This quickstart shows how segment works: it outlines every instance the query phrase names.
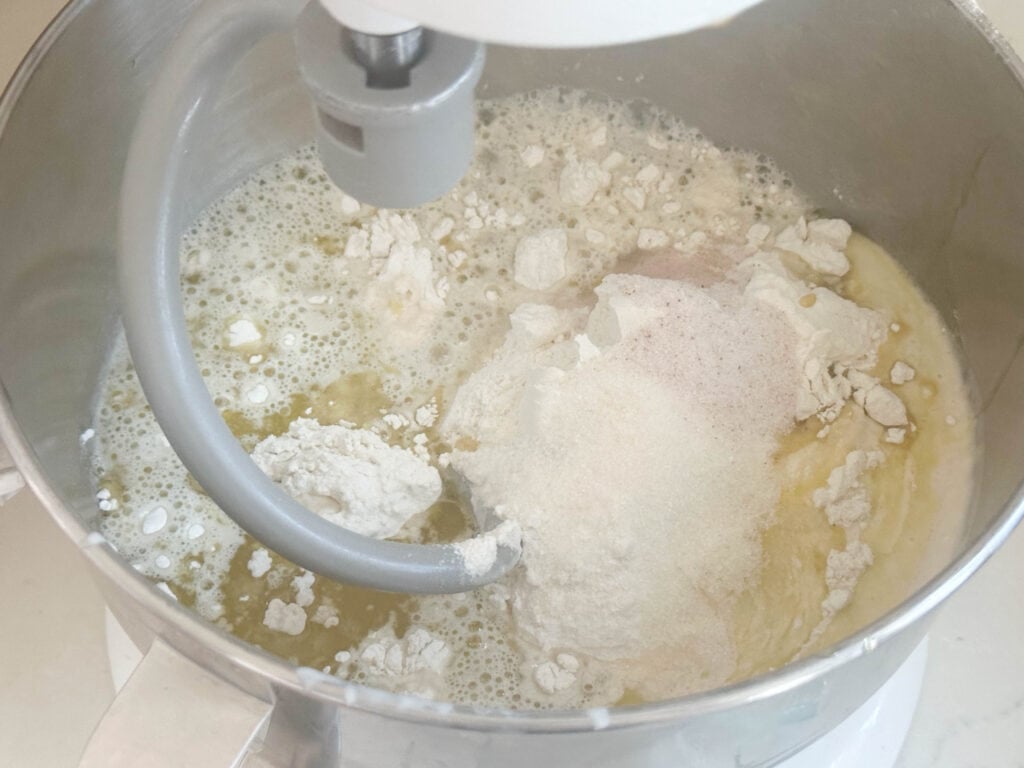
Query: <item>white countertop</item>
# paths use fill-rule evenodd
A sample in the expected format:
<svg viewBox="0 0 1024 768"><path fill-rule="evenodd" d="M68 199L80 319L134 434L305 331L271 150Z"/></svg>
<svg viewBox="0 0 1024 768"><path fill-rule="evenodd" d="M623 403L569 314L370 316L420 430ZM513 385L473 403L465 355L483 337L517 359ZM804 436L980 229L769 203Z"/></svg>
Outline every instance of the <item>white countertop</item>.
<svg viewBox="0 0 1024 768"><path fill-rule="evenodd" d="M68 543L35 499L27 491L0 510L0 692L0 768L70 768L113 695L103 637L103 605L74 546ZM1024 529L1017 531L991 562L943 607L930 635L930 654L922 699L897 768L1022 768L1024 764L1024 606L1019 593L1024 579ZM45 24L63 4L62 0L0 0L0 83L6 82L26 50ZM1024 0L978 0L1011 41L1024 47Z"/></svg>

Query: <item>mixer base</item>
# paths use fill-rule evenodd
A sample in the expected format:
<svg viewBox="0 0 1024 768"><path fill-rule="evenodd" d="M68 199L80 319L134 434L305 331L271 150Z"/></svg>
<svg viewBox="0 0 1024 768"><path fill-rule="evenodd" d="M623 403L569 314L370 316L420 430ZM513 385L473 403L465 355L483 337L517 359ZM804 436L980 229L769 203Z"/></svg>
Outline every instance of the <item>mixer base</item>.
<svg viewBox="0 0 1024 768"><path fill-rule="evenodd" d="M928 656L928 641L927 636L891 678L867 701L832 731L794 756L779 764L777 768L862 768L867 765L876 768L893 768L907 735L919 700Z"/></svg>

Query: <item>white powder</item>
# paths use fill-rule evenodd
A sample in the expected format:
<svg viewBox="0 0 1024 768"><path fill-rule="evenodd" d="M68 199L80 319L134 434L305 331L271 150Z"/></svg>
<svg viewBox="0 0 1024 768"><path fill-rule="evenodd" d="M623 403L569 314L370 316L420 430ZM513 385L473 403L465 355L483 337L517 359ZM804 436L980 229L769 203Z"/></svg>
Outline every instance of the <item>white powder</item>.
<svg viewBox="0 0 1024 768"><path fill-rule="evenodd" d="M525 287L535 290L547 290L560 281L565 275L565 262L568 249L568 238L564 229L548 229L537 234L523 237L516 246L514 266L516 282Z"/></svg>
<svg viewBox="0 0 1024 768"><path fill-rule="evenodd" d="M812 498L815 507L824 511L830 523L848 529L855 526L862 526L867 520L871 510L870 496L861 481L862 474L880 465L886 456L880 451L854 450L848 454L843 465L832 470L828 479L827 485L814 491Z"/></svg>
<svg viewBox="0 0 1024 768"><path fill-rule="evenodd" d="M433 240L439 242L450 235L453 231L454 227L454 219L449 216L444 216L431 230L430 235Z"/></svg>
<svg viewBox="0 0 1024 768"><path fill-rule="evenodd" d="M836 219L821 219L808 223L801 217L796 225L787 228L778 235L775 243L777 247L797 254L813 269L823 274L838 276L846 275L851 265L843 252L852 233L852 229L847 222Z"/></svg>
<svg viewBox="0 0 1024 768"><path fill-rule="evenodd" d="M338 207L341 213L346 216L351 216L359 212L361 205L358 200L346 194L342 193L340 202Z"/></svg>
<svg viewBox="0 0 1024 768"><path fill-rule="evenodd" d="M381 538L395 535L410 518L431 506L441 494L441 480L436 470L409 450L388 445L372 432L341 425L322 425L313 419L294 420L285 434L266 438L257 445L252 454L257 465L292 496L329 521L360 534Z"/></svg>
<svg viewBox="0 0 1024 768"><path fill-rule="evenodd" d="M853 597L856 584L862 574L873 562L873 553L869 546L855 537L850 537L845 550L831 550L828 555L826 566L826 582L829 592L822 604L822 622L812 633L811 638L819 636L833 616L848 604Z"/></svg>
<svg viewBox="0 0 1024 768"><path fill-rule="evenodd" d="M480 576L490 571L496 562L499 546L509 548L518 551L521 547L521 531L517 523L510 520L505 520L496 527L475 537L455 544L456 550L462 558L466 571L473 576ZM496 513L500 516L500 511Z"/></svg>
<svg viewBox="0 0 1024 768"><path fill-rule="evenodd" d="M793 424L797 377L793 335L783 316L755 302L744 301L736 288L723 304L684 282L611 274L598 288L599 303L587 320L578 312L538 306L519 307L503 348L461 388L442 430L451 438L467 433L480 442L476 451L453 451L452 466L467 480L475 503L522 526L524 564L511 589L516 625L544 651L571 648L613 665L643 659L656 668L674 658L700 659L701 667L726 676L734 661L728 626L730 598L758 567L760 530L774 506L778 486L770 468L775 436ZM641 674L629 683L653 695L665 695L693 682L682 668L677 678ZM584 329L598 355L582 360L576 340L562 342L566 328ZM569 678L551 666L538 669L538 685L555 689ZM664 622L664 615L686 615L686 623Z"/></svg>
<svg viewBox="0 0 1024 768"><path fill-rule="evenodd" d="M309 606L313 603L315 596L312 587L315 582L315 574L308 570L304 570L299 576L294 577L291 583L296 595L295 599L295 603L304 608Z"/></svg>
<svg viewBox="0 0 1024 768"><path fill-rule="evenodd" d="M824 287L813 287L789 275L776 256L759 253L739 267L751 276L745 290L746 295L781 311L799 337L797 353L803 373L797 392L799 397L798 418L803 419L816 415L824 422L834 421L853 394L854 384L847 374L852 372L855 381L857 374L871 369L877 364L878 350L887 335L887 321L881 313L862 307ZM875 398L879 403L884 394Z"/></svg>
<svg viewBox="0 0 1024 768"><path fill-rule="evenodd" d="M273 563L268 551L262 547L254 551L247 564L247 568L254 578L260 578L265 575L271 568Z"/></svg>
<svg viewBox="0 0 1024 768"><path fill-rule="evenodd" d="M670 239L667 233L662 230L646 228L640 230L637 240L637 247L644 250L663 248L669 245Z"/></svg>
<svg viewBox="0 0 1024 768"><path fill-rule="evenodd" d="M584 322L585 314L572 310L560 310L547 305L521 304L509 315L510 328L504 342L487 364L473 373L466 385L459 388L441 425L441 432L449 436L459 432L496 436L513 433L516 423L515 414L522 391L535 367L546 363L548 358L561 354L568 365L577 353L551 349L551 339L570 336L576 327Z"/></svg>
<svg viewBox="0 0 1024 768"><path fill-rule="evenodd" d="M573 152L566 162L559 180L559 194L561 201L567 205L576 206L585 206L591 202L599 190L606 188L611 184L611 174L594 160L578 160Z"/></svg>
<svg viewBox="0 0 1024 768"><path fill-rule="evenodd" d="M730 599L753 574L759 555L758 531L770 514L779 486L769 470L776 437L810 414L831 422L853 395L879 423L906 424L902 402L866 372L874 367L889 322L880 314L793 276L775 255L756 250L770 232L750 229L747 242L756 251L747 259L724 252L725 274L706 289L676 280L610 274L597 288L598 303L589 314L542 305L520 305L503 346L459 391L441 430L451 442L464 434L479 442L475 451L453 451L449 461L471 489L474 504L522 526L524 569L513 584L512 603L515 624L543 651L569 647L616 667L619 661L642 659L656 667L659 659L689 654L724 680L733 662L728 627ZM847 549L831 556L826 576L833 613L844 605L872 553L856 536L871 510L867 493L856 480L880 460L881 453L856 452L814 499L834 523L851 531ZM807 264L830 273L844 272L834 254L850 235L843 222L793 227ZM533 680L541 690L552 694L572 685L573 676L550 660L535 666ZM653 695L671 695L673 684L643 676L634 663L616 671L633 687ZM666 245L659 230L645 230L638 245L652 249ZM684 628L662 621L663 612L689 616ZM640 269L667 270L655 254ZM574 466L573 474L550 471L564 464Z"/></svg>
<svg viewBox="0 0 1024 768"><path fill-rule="evenodd" d="M393 344L409 347L419 344L430 331L439 312L444 310L445 285L435 277L430 250L420 244L421 236L417 224L407 217L388 212L379 212L371 224L368 249L371 256L385 259L382 271L369 287L365 300L366 308L388 331L388 338Z"/></svg>
<svg viewBox="0 0 1024 768"><path fill-rule="evenodd" d="M442 672L450 656L450 652L443 640L434 637L427 631L421 628L415 628L409 630L401 641L382 633L362 649L360 658L372 665L377 673L391 676L400 675L407 675L426 670L438 673Z"/></svg>
<svg viewBox="0 0 1024 768"><path fill-rule="evenodd" d="M662 171L656 164L648 164L637 173L635 177L636 182L642 187L649 188L662 177Z"/></svg>
<svg viewBox="0 0 1024 768"><path fill-rule="evenodd" d="M646 203L646 195L644 191L637 187L627 187L622 192L623 196L636 210L640 211L644 210Z"/></svg>
<svg viewBox="0 0 1024 768"><path fill-rule="evenodd" d="M901 385L913 380L916 374L915 369L903 361L896 361L893 365L890 371L890 380L895 385Z"/></svg>
<svg viewBox="0 0 1024 768"><path fill-rule="evenodd" d="M841 527L845 531L846 547L842 550L831 549L827 557L825 580L828 592L822 603L822 618L804 645L805 649L811 646L827 628L834 616L847 605L853 596L857 581L874 560L871 548L860 540L861 533L869 521L872 509L871 496L863 481L864 474L880 466L885 461L885 453L878 451L853 450L849 453L842 465L832 470L825 486L814 491L812 497L814 506L825 513L830 524Z"/></svg>
<svg viewBox="0 0 1024 768"><path fill-rule="evenodd" d="M886 430L885 441L892 444L902 444L905 439L907 430L903 428L892 427Z"/></svg>
<svg viewBox="0 0 1024 768"><path fill-rule="evenodd" d="M906 425L908 421L907 411L903 402L896 394L879 383L865 392L863 406L865 411L873 420L886 427L898 427Z"/></svg>
<svg viewBox="0 0 1024 768"><path fill-rule="evenodd" d="M400 683L401 689L429 698L434 698L443 688L443 676L451 659L451 651L445 642L422 627L410 627L401 639L396 638L393 625L390 623L373 632L364 640L360 647L350 652L352 658L358 659L367 680L372 682L376 679L391 686Z"/></svg>
<svg viewBox="0 0 1024 768"><path fill-rule="evenodd" d="M428 403L416 409L414 416L415 422L420 426L426 428L432 427L437 420L438 416L438 407L436 401L433 400Z"/></svg>
<svg viewBox="0 0 1024 768"><path fill-rule="evenodd" d="M337 626L340 622L338 610L332 605L320 604L316 609L310 620L329 629Z"/></svg>
<svg viewBox="0 0 1024 768"><path fill-rule="evenodd" d="M577 678L576 674L580 666L577 658L571 654L563 653L558 655L554 661L547 661L539 664L534 672L534 680L540 689L547 694L553 694L566 690L576 683Z"/></svg>
<svg viewBox="0 0 1024 768"><path fill-rule="evenodd" d="M382 416L382 420L389 428L396 430L402 429L410 425L410 420L402 414L396 413L389 413Z"/></svg>
<svg viewBox="0 0 1024 768"><path fill-rule="evenodd" d="M613 150L601 161L601 168L606 171L610 171L620 166L625 161L625 157L622 153Z"/></svg>
<svg viewBox="0 0 1024 768"><path fill-rule="evenodd" d="M295 636L300 635L304 631L307 619L307 615L303 607L295 603L287 603L274 597L269 603L264 614L263 624L272 630Z"/></svg>

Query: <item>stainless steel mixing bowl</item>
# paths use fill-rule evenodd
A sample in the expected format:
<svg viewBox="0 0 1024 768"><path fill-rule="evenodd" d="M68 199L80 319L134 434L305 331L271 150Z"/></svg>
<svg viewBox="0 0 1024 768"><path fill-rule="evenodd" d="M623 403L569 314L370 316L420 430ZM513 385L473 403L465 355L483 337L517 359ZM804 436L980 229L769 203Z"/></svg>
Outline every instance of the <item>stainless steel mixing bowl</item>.
<svg viewBox="0 0 1024 768"><path fill-rule="evenodd" d="M983 461L975 502L965 529L946 532L956 553L933 562L917 585L895 585L891 610L861 632L817 657L729 688L668 702L601 713L487 713L364 689L285 663L218 631L153 588L93 532L97 511L78 436L88 427L103 359L118 328L113 275L116 209L123 161L140 99L166 45L193 5L152 0L74 0L35 45L0 103L0 434L27 480L69 537L80 545L112 609L147 656L97 733L84 765L139 765L137 749L150 751L149 765L231 765L248 743L271 766L770 766L830 729L879 688L924 636L928 615L998 547L1024 512L1024 256L1024 67L968 0L769 0L725 27L650 43L583 52L491 49L482 93L494 95L554 84L594 88L618 97L646 99L683 116L720 143L756 149L777 160L817 202L889 248L918 280L959 337L976 396ZM287 38L260 43L234 75L191 165L189 204L194 214L255 167L312 138L311 114Z"/></svg>

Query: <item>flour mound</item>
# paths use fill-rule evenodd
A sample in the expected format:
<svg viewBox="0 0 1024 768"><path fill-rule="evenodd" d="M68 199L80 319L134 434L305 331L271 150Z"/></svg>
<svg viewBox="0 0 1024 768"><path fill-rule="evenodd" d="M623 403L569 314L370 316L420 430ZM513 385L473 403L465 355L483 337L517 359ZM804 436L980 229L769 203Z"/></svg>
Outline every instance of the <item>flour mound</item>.
<svg viewBox="0 0 1024 768"><path fill-rule="evenodd" d="M381 687L400 685L403 690L431 699L438 698L445 691L444 676L453 654L444 640L421 627L410 627L401 638L397 637L392 621L370 634L359 647L350 652L351 657L358 661L363 671L360 677L361 681Z"/></svg>
<svg viewBox="0 0 1024 768"><path fill-rule="evenodd" d="M389 445L372 432L343 425L322 425L311 419L296 419L284 435L267 437L257 445L252 454L254 461L270 478L281 485L289 494L332 523L366 536L385 538L395 535L409 519L430 507L440 496L442 485L438 471L409 450Z"/></svg>
<svg viewBox="0 0 1024 768"><path fill-rule="evenodd" d="M796 386L799 399L797 418L801 421L815 415L824 423L833 422L858 389L865 394L877 388L878 380L865 374L878 363L878 349L887 337L888 321L882 313L859 305L838 295L827 287L813 286L793 277L775 254L760 253L741 264L738 270L750 276L745 288L745 296L782 312L798 337L797 354L802 374ZM887 400L878 407L879 417L868 413L886 426L898 426L906 423L905 412L902 420L891 412L902 408L902 402L894 405ZM886 417L893 422L885 425Z"/></svg>
<svg viewBox="0 0 1024 768"><path fill-rule="evenodd" d="M530 305L518 309L503 347L461 389L443 426L448 436L471 435L479 443L475 450L453 452L452 466L469 484L474 504L520 524L523 534L523 565L512 582L512 609L517 628L547 655L569 647L604 665L626 686L659 697L701 686L700 678L727 679L735 663L729 625L731 599L755 576L760 560L759 535L777 500L779 486L771 465L776 436L794 424L798 376L792 329L780 314L758 302L744 301L739 290L721 291L719 299L685 282L632 275L610 275L598 287L599 304L589 313ZM665 621L666 616L686 617L684 621Z"/></svg>

